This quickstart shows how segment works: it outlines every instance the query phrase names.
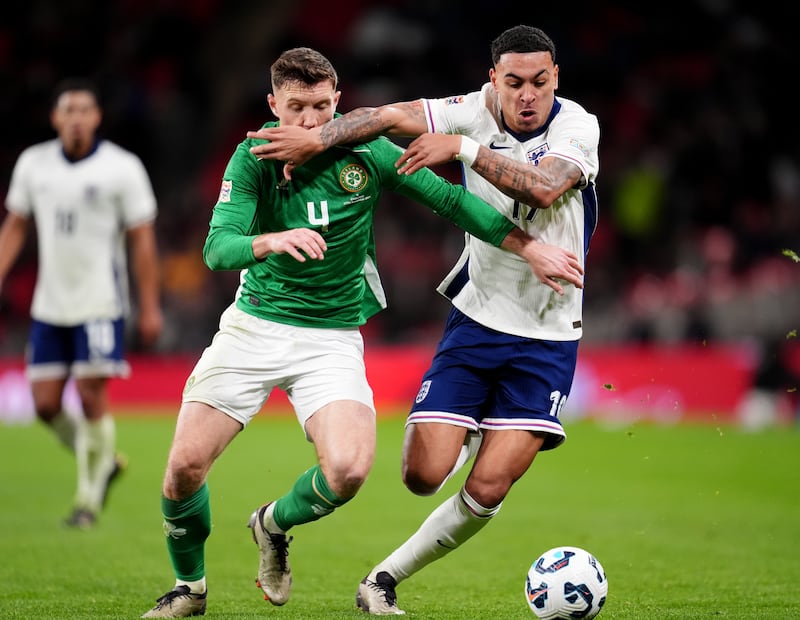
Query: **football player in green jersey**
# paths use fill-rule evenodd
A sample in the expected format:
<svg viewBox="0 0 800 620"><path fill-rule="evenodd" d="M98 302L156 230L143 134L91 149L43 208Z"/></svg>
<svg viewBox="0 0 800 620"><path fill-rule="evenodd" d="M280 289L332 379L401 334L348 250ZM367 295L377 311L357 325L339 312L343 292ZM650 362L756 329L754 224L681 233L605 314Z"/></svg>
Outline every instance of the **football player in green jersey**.
<svg viewBox="0 0 800 620"><path fill-rule="evenodd" d="M215 459L262 408L274 386L286 391L306 437L314 445L319 462L300 475L289 491L253 511L249 524L260 555L257 583L273 606L287 603L291 585L287 533L292 527L324 517L353 498L371 470L375 447L375 407L365 372L360 324L387 305L376 267L373 220L383 190L392 190L421 203L481 239L519 255L542 281L549 280L558 291L559 280L581 286L582 272L575 254L537 242L489 205L426 169L410 176L397 174L394 165L402 150L383 137L369 142L332 149L295 171L290 183L283 180L283 162L258 160L249 150L258 140L247 139L236 148L226 168L204 248L205 263L214 270L241 270L241 283L234 300L221 317L219 329L187 380L163 483L161 503L167 547L176 578L175 584L143 618L200 616L207 609L204 546L211 529L209 490L205 479ZM272 93L267 96L270 109L281 124L313 128L332 119L340 96L336 71L324 56L306 47L285 51L271 67Z"/></svg>

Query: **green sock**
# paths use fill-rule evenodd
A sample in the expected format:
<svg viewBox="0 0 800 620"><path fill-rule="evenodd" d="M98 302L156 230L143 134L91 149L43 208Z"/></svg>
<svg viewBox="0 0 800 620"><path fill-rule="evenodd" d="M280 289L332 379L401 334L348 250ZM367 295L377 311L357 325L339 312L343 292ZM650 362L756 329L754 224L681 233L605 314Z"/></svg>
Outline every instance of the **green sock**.
<svg viewBox="0 0 800 620"><path fill-rule="evenodd" d="M276 501L273 516L277 526L286 531L293 526L314 521L330 513L336 508L346 503L351 498L343 499L334 494L330 489L318 464L307 471L298 478L290 492Z"/></svg>
<svg viewBox="0 0 800 620"><path fill-rule="evenodd" d="M169 555L177 578L186 581L196 581L205 576L204 555L204 544L211 532L211 517L208 486L205 482L194 494L185 500L175 501L162 496L161 502L164 519L163 526Z"/></svg>

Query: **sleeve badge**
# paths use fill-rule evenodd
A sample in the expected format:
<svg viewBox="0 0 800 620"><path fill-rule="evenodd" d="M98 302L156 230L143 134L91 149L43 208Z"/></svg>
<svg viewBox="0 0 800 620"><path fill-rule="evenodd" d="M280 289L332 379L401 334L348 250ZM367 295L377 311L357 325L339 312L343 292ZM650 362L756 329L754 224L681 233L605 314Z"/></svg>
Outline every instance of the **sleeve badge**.
<svg viewBox="0 0 800 620"><path fill-rule="evenodd" d="M231 198L232 186L232 181L228 180L223 180L222 182L218 199L218 202L230 202Z"/></svg>

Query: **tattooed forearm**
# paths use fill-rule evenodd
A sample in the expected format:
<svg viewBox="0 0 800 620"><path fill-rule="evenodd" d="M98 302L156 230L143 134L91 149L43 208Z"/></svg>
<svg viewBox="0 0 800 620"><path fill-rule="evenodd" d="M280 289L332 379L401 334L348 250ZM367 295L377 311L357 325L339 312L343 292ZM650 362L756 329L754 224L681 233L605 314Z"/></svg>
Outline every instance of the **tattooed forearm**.
<svg viewBox="0 0 800 620"><path fill-rule="evenodd" d="M512 198L536 208L548 208L557 197L578 183L581 177L580 169L574 164L560 158L552 157L545 159L537 166L515 161L485 147L481 147L472 168L493 185Z"/></svg>
<svg viewBox="0 0 800 620"><path fill-rule="evenodd" d="M341 117L335 119L323 125L320 132L320 138L325 148L336 145L362 141L377 137L386 129L385 122L381 117L379 108L365 108L356 109Z"/></svg>
<svg viewBox="0 0 800 620"><path fill-rule="evenodd" d="M534 190L538 182L534 167L520 163L498 154L485 147L481 147L479 154L471 168L492 184L509 196L524 203L533 205Z"/></svg>
<svg viewBox="0 0 800 620"><path fill-rule="evenodd" d="M320 131L320 138L325 148L336 145L371 140L382 134L386 134L414 137L428 130L423 106L421 100L398 103L374 108L363 107L350 112L325 124Z"/></svg>
<svg viewBox="0 0 800 620"><path fill-rule="evenodd" d="M424 106L422 100L417 100L401 104L396 107L406 116L407 123L403 128L408 129L408 135L417 135L427 131L427 121Z"/></svg>

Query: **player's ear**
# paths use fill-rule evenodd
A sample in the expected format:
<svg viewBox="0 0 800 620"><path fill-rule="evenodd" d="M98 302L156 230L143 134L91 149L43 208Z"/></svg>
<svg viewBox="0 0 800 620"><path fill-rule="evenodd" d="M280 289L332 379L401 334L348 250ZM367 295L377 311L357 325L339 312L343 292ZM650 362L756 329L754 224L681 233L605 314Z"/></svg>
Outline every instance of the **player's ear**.
<svg viewBox="0 0 800 620"><path fill-rule="evenodd" d="M103 117L102 110L97 105L94 110L94 118L93 123L95 131L102 123Z"/></svg>
<svg viewBox="0 0 800 620"><path fill-rule="evenodd" d="M277 108L276 100L273 94L269 93L267 96L268 105L273 114L277 117L279 117L278 113Z"/></svg>
<svg viewBox="0 0 800 620"><path fill-rule="evenodd" d="M339 102L341 94L341 91L336 91L333 96L333 101L332 99L334 111L335 112Z"/></svg>

